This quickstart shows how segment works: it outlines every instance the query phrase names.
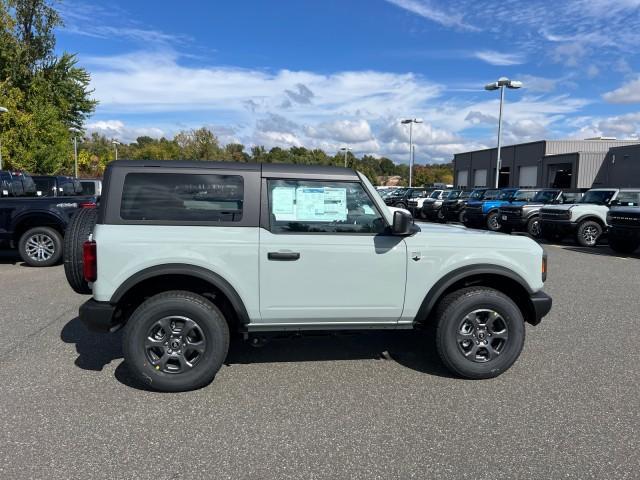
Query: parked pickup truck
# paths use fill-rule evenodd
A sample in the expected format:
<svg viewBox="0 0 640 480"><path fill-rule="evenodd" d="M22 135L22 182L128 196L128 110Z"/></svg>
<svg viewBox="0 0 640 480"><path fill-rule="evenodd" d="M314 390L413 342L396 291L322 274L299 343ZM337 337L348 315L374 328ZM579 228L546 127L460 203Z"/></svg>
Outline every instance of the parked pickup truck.
<svg viewBox="0 0 640 480"><path fill-rule="evenodd" d="M491 234L454 226L414 223L408 213L390 210L363 174L346 168L276 164L170 161L124 161L111 162L106 169L103 196L93 228L78 228L78 239L84 242L82 262L77 266L94 296L80 307L79 319L91 329L108 332L124 326L123 351L129 370L142 382L157 390L178 391L199 388L211 382L226 358L231 332L239 332L252 341L274 332L319 330L408 329L434 326L435 345L443 362L454 374L475 379L494 377L508 369L518 358L525 340L525 322L536 325L551 309L551 299L542 292L547 270L545 251L531 238ZM73 220L76 225L91 217L86 209Z"/></svg>
<svg viewBox="0 0 640 480"><path fill-rule="evenodd" d="M573 203L579 200L582 196L582 192L568 192L558 189L544 189L537 192L531 201L514 201L507 205L500 207L499 211L500 215L500 222L504 231L524 231L534 238L539 238L541 234L540 211L543 206L553 204Z"/></svg>
<svg viewBox="0 0 640 480"><path fill-rule="evenodd" d="M527 202L531 200L539 190L510 188L502 188L496 195L496 190L487 190L481 201L471 200L467 203L465 210L465 225L469 226L484 227L491 231L500 231L502 228L499 209L513 202Z"/></svg>
<svg viewBox="0 0 640 480"><path fill-rule="evenodd" d="M42 197L11 196L0 198L0 244L18 249L22 260L29 265L37 267L51 266L57 263L61 258L63 247L63 238L65 230L71 218L78 209L84 207L95 207L95 198L79 196L71 197Z"/></svg>
<svg viewBox="0 0 640 480"><path fill-rule="evenodd" d="M607 214L611 206L618 205L625 205L632 201L640 191L640 189L597 188L587 191L577 203L558 205L550 205L540 209L542 235L545 239L553 241L558 240L569 234L574 235L578 244L585 247L595 247L600 237L607 232Z"/></svg>

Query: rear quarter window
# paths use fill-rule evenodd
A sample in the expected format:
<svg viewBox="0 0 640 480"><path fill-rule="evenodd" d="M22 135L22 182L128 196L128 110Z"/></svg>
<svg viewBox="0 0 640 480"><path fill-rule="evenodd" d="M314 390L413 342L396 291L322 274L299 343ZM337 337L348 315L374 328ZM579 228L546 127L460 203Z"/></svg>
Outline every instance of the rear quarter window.
<svg viewBox="0 0 640 480"><path fill-rule="evenodd" d="M123 220L139 221L204 222L239 222L243 215L244 191L244 180L241 175L200 174L146 173L128 173L125 178L120 209L120 215Z"/></svg>

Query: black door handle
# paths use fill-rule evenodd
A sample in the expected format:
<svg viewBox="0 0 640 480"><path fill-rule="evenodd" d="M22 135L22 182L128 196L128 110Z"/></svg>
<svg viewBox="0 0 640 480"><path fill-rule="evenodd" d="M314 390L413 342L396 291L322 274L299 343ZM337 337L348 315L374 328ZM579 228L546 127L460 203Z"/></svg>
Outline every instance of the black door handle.
<svg viewBox="0 0 640 480"><path fill-rule="evenodd" d="M300 253L296 252L268 252L268 260L285 261L297 261L300 257Z"/></svg>

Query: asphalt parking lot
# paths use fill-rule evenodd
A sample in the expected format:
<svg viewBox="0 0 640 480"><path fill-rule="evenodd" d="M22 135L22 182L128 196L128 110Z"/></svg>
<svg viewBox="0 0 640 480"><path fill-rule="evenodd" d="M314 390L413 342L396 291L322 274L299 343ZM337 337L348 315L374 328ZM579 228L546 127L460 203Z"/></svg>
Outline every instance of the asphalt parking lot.
<svg viewBox="0 0 640 480"><path fill-rule="evenodd" d="M122 360L119 335L90 334L75 318L84 297L73 293L66 283L62 267L39 269L24 267L15 255L5 252L0 255L0 478L152 478L156 479L207 478L223 479L316 478L638 478L640 470L640 399L639 336L640 256L617 257L605 246L590 250L567 246L547 246L550 272L546 290L555 298L552 312L539 327L528 327L524 353L513 369L491 381L466 381L451 377L438 362L425 335L412 332L352 334L277 339L258 349L243 343L234 343L227 363L210 386L192 393L164 394L147 391L131 379Z"/></svg>

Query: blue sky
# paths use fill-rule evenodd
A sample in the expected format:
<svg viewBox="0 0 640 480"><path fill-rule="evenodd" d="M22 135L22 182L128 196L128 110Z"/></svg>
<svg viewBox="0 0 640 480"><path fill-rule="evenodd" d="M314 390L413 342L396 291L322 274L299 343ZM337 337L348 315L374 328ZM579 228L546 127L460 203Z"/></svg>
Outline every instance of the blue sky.
<svg viewBox="0 0 640 480"><path fill-rule="evenodd" d="M68 1L59 5L66 23L58 34L58 49L77 53L80 64L92 71L94 95L101 103L85 127L128 142L141 135L172 137L177 131L206 125L213 129L223 143L240 142L247 145L320 147L331 153L347 144L358 154L385 155L400 163L408 160L408 131L398 120L417 116L425 121L413 130L418 163L449 161L456 152L495 145L498 104L498 92L485 92L482 85L504 75L524 82L525 89L507 92L505 111L505 140L509 143L547 138L584 138L603 135L630 139L640 130L640 82L637 47L640 43L640 0L486 1L462 0L290 0L218 2L204 1L127 1L99 2Z"/></svg>

